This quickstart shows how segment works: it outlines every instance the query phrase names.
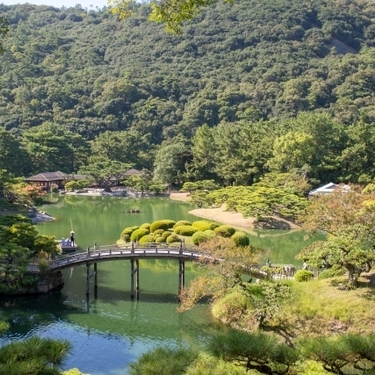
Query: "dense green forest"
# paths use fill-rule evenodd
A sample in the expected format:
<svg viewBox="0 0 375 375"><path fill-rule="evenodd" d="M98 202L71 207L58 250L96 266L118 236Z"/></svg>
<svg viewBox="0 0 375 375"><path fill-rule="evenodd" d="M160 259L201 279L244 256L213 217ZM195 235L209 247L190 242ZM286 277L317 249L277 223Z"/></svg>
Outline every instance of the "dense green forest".
<svg viewBox="0 0 375 375"><path fill-rule="evenodd" d="M223 185L250 185L269 172L292 172L310 179L313 185L330 181L371 182L375 176L375 154L373 148L375 112L375 3L364 0L284 0L270 1L238 0L232 5L221 2L206 9L193 20L183 24L182 35L167 34L162 26L147 20L151 10L147 4L133 4L133 16L121 21L107 9L59 8L26 4L10 6L0 5L0 15L8 19L10 31L3 45L5 52L0 57L0 104L1 148L0 167L19 176L49 170L72 172L98 160L109 159L138 168L153 171L155 179L167 183L212 179Z"/></svg>

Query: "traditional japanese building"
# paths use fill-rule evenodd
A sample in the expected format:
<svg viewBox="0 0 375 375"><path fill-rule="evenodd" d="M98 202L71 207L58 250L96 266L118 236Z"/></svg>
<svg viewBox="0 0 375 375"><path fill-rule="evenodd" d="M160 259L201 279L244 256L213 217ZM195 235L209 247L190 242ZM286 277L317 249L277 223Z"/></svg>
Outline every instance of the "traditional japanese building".
<svg viewBox="0 0 375 375"><path fill-rule="evenodd" d="M61 190L64 186L65 181L69 175L64 173L65 172L58 171L56 172L45 172L32 176L25 178L25 181L32 184L43 187L44 189L49 190L53 184L58 186L57 187Z"/></svg>

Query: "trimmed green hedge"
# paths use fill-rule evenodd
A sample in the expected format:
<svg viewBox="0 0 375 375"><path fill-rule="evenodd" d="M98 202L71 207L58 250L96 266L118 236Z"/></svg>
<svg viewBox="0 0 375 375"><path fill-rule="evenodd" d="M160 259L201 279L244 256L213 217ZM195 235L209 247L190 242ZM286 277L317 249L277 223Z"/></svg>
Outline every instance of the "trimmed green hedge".
<svg viewBox="0 0 375 375"><path fill-rule="evenodd" d="M192 237L192 240L195 245L199 245L200 244L207 241L207 240L212 239L212 237L211 235L201 231L197 231L199 232L194 233Z"/></svg>
<svg viewBox="0 0 375 375"><path fill-rule="evenodd" d="M144 235L141 239L140 237L139 243L147 243L154 242L154 236L151 234L148 234Z"/></svg>
<svg viewBox="0 0 375 375"><path fill-rule="evenodd" d="M163 220L158 220L151 223L150 228L150 232L152 232L152 233L159 229L168 230L169 228L173 228L173 226L177 223L174 221L169 219L165 219Z"/></svg>
<svg viewBox="0 0 375 375"><path fill-rule="evenodd" d="M140 229L136 229L131 235L131 241L135 242L135 241L139 240L144 236L149 234L150 233L148 229L142 228L138 228Z"/></svg>
<svg viewBox="0 0 375 375"><path fill-rule="evenodd" d="M248 246L250 243L249 237L243 232L239 231L236 231L231 237L231 238L237 246Z"/></svg>
<svg viewBox="0 0 375 375"><path fill-rule="evenodd" d="M216 232L215 234L214 230L205 230L204 233L208 236L210 237L208 238L212 238L216 237Z"/></svg>
<svg viewBox="0 0 375 375"><path fill-rule="evenodd" d="M128 227L124 228L124 229L121 234L120 236L123 240L123 238L125 235L131 236L131 234L132 234L134 230L139 228L138 226L136 227L132 226L134 227Z"/></svg>
<svg viewBox="0 0 375 375"><path fill-rule="evenodd" d="M142 223L144 224L140 225L140 228L144 228L150 230L150 223Z"/></svg>
<svg viewBox="0 0 375 375"><path fill-rule="evenodd" d="M313 272L306 270L299 270L295 273L294 277L295 281L300 282L308 281L312 279L314 276Z"/></svg>
<svg viewBox="0 0 375 375"><path fill-rule="evenodd" d="M175 225L173 227L174 230L176 227L184 225L184 226L187 225L192 225L192 223L190 221L186 220L181 220L177 221Z"/></svg>
<svg viewBox="0 0 375 375"><path fill-rule="evenodd" d="M218 224L205 220L200 220L192 223L192 225L200 231L213 230L219 226Z"/></svg>
<svg viewBox="0 0 375 375"><path fill-rule="evenodd" d="M162 237L165 239L166 239L173 233L169 231L165 231L162 233Z"/></svg>
<svg viewBox="0 0 375 375"><path fill-rule="evenodd" d="M155 238L155 242L158 243L164 243L167 241L161 236L159 236Z"/></svg>
<svg viewBox="0 0 375 375"><path fill-rule="evenodd" d="M166 242L169 244L176 242L181 242L181 240L178 236L177 234L172 233L171 235L167 237Z"/></svg>
<svg viewBox="0 0 375 375"><path fill-rule="evenodd" d="M174 229L175 233L184 236L191 236L198 231L198 229L190 225L191 226L184 225L182 225L175 228Z"/></svg>
<svg viewBox="0 0 375 375"><path fill-rule="evenodd" d="M222 225L214 229L215 233L220 236L223 237L231 237L236 231L234 228L228 225Z"/></svg>

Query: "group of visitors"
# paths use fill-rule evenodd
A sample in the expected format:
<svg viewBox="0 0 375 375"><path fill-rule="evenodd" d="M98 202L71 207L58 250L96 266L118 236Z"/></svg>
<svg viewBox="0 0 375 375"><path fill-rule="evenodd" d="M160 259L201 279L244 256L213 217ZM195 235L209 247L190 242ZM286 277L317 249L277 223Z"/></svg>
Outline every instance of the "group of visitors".
<svg viewBox="0 0 375 375"><path fill-rule="evenodd" d="M71 238L62 238L61 243L60 241L61 245L62 246L67 246L74 247L75 245L75 243L74 232L71 232L70 237Z"/></svg>

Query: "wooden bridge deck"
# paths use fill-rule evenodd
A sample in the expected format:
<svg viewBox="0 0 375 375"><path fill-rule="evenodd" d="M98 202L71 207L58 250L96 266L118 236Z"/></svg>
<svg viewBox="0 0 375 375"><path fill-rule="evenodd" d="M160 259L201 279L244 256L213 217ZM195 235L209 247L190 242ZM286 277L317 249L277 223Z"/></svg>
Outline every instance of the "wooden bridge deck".
<svg viewBox="0 0 375 375"><path fill-rule="evenodd" d="M156 243L150 243L141 247L132 245L117 247L114 245L104 246L97 248L66 254L60 255L49 261L48 265L50 271L56 271L76 266L82 264L88 265L105 261L141 259L174 259L187 261L202 260L211 261L215 260L210 256L198 251L198 247L187 247L184 245L171 245ZM257 268L249 270L244 270L244 272L258 278L264 278L268 275ZM37 263L31 263L28 267L29 273L39 273L39 267Z"/></svg>

